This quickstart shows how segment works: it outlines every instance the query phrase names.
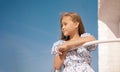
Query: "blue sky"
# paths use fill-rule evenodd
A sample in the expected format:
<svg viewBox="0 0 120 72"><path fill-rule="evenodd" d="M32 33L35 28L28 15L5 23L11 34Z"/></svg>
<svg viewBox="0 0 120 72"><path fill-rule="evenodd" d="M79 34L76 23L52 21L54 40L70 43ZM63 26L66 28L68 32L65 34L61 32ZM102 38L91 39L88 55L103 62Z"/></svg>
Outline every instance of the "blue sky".
<svg viewBox="0 0 120 72"><path fill-rule="evenodd" d="M52 45L52 44L60 38L60 25L59 21L60 15L62 12L76 12L81 15L82 20L86 29L86 32L88 32L92 34L97 38L97 29L98 31L97 22L97 0L51 0L1 0L0 3L0 72L51 72L53 61L53 57L50 53ZM97 50L93 52L93 62L92 66L96 72L97 72L98 68L97 66L98 60L98 50Z"/></svg>

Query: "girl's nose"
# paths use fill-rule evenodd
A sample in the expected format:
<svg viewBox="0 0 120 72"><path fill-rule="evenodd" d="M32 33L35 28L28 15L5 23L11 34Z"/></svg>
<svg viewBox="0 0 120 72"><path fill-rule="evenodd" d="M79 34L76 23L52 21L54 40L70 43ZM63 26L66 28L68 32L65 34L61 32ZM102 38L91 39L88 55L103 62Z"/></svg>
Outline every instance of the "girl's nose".
<svg viewBox="0 0 120 72"><path fill-rule="evenodd" d="M65 26L62 26L62 30L64 30Z"/></svg>

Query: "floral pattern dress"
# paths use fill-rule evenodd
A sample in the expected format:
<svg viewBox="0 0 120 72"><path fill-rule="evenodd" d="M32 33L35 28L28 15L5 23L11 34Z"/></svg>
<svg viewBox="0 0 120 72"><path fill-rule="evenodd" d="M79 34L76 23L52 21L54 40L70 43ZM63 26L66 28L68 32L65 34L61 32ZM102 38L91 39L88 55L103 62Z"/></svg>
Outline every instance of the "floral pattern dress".
<svg viewBox="0 0 120 72"><path fill-rule="evenodd" d="M90 65L92 60L92 50L93 52L96 48L96 46L94 45L89 45L91 46L84 47L78 46L80 47L72 48L73 49L68 52L64 61L64 67L63 72L94 72L94 71L91 67ZM51 54L56 55L57 55L57 49L59 45L64 44L65 41L61 40L58 40L58 41L54 43L51 51ZM82 37L86 37L92 35L89 33L85 33L80 36Z"/></svg>

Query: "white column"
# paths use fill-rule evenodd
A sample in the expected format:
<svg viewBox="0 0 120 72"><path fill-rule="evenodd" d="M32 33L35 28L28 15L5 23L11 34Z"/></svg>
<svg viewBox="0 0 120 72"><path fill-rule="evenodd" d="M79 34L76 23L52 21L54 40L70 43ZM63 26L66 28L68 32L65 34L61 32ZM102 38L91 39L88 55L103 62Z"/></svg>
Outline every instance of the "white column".
<svg viewBox="0 0 120 72"><path fill-rule="evenodd" d="M99 0L98 3L99 4L98 9L99 13L98 11L98 39L101 40L107 40L111 39L120 38L120 0ZM109 43L103 44L99 44L98 49L99 47L98 51L99 49L99 61L97 62L99 62L98 66L99 64L98 68L99 66L99 72L120 72L120 43L116 43L118 42L114 43Z"/></svg>

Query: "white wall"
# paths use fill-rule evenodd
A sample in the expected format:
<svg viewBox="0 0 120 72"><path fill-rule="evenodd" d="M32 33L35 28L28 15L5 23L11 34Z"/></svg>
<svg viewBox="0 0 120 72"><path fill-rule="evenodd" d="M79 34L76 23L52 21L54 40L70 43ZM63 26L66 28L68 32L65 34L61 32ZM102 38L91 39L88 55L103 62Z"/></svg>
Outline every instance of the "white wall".
<svg viewBox="0 0 120 72"><path fill-rule="evenodd" d="M98 12L99 10L98 15L98 39L101 40L105 40L119 38L120 36L120 0L101 0L97 2L99 3L98 7L99 9ZM120 43L108 43L106 44L99 44L98 49L99 47L99 72L120 72Z"/></svg>

